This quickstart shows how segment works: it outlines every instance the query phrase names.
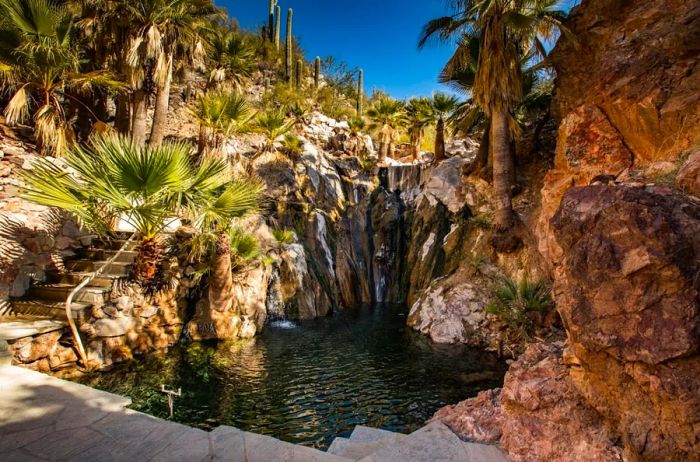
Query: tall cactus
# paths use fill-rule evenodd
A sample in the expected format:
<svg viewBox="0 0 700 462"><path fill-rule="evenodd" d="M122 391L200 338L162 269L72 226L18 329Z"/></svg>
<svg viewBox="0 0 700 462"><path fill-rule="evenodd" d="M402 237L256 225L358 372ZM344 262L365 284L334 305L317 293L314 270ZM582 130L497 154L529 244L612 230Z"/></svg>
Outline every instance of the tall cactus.
<svg viewBox="0 0 700 462"><path fill-rule="evenodd" d="M296 63L296 76L295 81L297 89L301 89L302 88L303 68L303 64L302 59L298 59Z"/></svg>
<svg viewBox="0 0 700 462"><path fill-rule="evenodd" d="M321 64L321 58L317 56L315 59L314 68L314 85L315 89L318 89L320 84Z"/></svg>
<svg viewBox="0 0 700 462"><path fill-rule="evenodd" d="M288 13L287 23L286 38L286 45L285 64L286 70L285 75L288 82L291 82L292 76L293 57L292 28L293 11L292 8L289 8Z"/></svg>
<svg viewBox="0 0 700 462"><path fill-rule="evenodd" d="M281 18L281 7L278 5L276 8L276 15L274 34L274 43L277 50L279 51L280 45L280 40Z"/></svg>
<svg viewBox="0 0 700 462"><path fill-rule="evenodd" d="M275 19L274 17L277 0L269 0L269 9L268 28L267 33L268 31L268 37L270 42L274 42L274 25Z"/></svg>
<svg viewBox="0 0 700 462"><path fill-rule="evenodd" d="M357 93L358 93L357 100L357 109L358 117L362 117L363 113L364 85L364 72L360 69L359 71Z"/></svg>

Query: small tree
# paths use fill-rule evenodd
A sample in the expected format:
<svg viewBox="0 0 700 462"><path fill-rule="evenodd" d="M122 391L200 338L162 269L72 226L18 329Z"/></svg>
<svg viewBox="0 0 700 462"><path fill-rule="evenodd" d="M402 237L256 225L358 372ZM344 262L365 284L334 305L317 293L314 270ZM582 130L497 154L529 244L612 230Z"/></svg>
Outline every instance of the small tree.
<svg viewBox="0 0 700 462"><path fill-rule="evenodd" d="M456 97L442 93L435 93L432 98L431 103L431 114L436 126L436 130L434 156L434 163L438 163L446 158L445 149L445 140L446 136L445 121L455 110L458 106L458 100Z"/></svg>
<svg viewBox="0 0 700 462"><path fill-rule="evenodd" d="M380 163L385 161L387 156L393 156L394 145L398 136L399 130L406 122L406 118L405 107L403 102L387 97L383 97L378 100L376 104L368 110L367 115L372 122L370 128L378 131L379 137L379 153L378 160Z"/></svg>

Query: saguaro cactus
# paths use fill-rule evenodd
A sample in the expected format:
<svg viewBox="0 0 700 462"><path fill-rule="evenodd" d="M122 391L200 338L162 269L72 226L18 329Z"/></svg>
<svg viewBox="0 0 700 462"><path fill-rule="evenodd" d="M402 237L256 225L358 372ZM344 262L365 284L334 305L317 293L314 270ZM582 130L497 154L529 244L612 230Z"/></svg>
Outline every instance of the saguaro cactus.
<svg viewBox="0 0 700 462"><path fill-rule="evenodd" d="M363 115L363 108L364 88L363 90L364 84L364 74L363 70L359 70L358 81L357 94L358 92L357 101L357 112L360 117Z"/></svg>
<svg viewBox="0 0 700 462"><path fill-rule="evenodd" d="M295 81L297 89L301 89L302 85L303 71L303 63L301 59L298 59L296 65L296 76Z"/></svg>
<svg viewBox="0 0 700 462"><path fill-rule="evenodd" d="M287 22L286 39L286 49L285 60L286 72L285 76L288 81L291 82L292 76L292 68L293 64L292 61L293 57L292 28L293 10L289 7L288 14Z"/></svg>
<svg viewBox="0 0 700 462"><path fill-rule="evenodd" d="M321 65L321 61L320 57L317 56L315 59L314 68L314 83L315 89L318 89L320 84Z"/></svg>
<svg viewBox="0 0 700 462"><path fill-rule="evenodd" d="M275 21L274 42L276 49L279 50L280 46L280 40L281 18L281 7L278 5L276 8L276 16L275 14L276 19Z"/></svg>
<svg viewBox="0 0 700 462"><path fill-rule="evenodd" d="M274 42L274 26L275 20L274 16L275 12L275 7L277 3L277 0L269 0L269 7L268 30L268 37L270 42Z"/></svg>

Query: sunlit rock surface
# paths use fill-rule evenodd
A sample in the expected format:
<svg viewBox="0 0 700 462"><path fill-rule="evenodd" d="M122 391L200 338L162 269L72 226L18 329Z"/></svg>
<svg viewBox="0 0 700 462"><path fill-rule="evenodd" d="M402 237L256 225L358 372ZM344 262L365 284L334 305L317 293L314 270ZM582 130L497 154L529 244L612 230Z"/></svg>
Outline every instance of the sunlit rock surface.
<svg viewBox="0 0 700 462"><path fill-rule="evenodd" d="M531 345L510 368L505 378L503 389L482 392L476 397L438 411L433 418L444 423L466 440L492 443L499 442L513 461L555 461L559 462L584 461L618 462L623 460L621 449L615 445L615 434L605 429L599 414L587 404L576 388L563 361L561 344L536 343Z"/></svg>
<svg viewBox="0 0 700 462"><path fill-rule="evenodd" d="M573 355L578 362L570 373L578 389L620 435L629 456L646 460L687 459L700 453L697 431L698 416L700 412L700 335L700 287L698 279L700 270L700 204L671 193L666 188L610 186L592 186L568 191L552 223L557 241L564 251L564 258L557 264L554 291L558 307L568 331Z"/></svg>

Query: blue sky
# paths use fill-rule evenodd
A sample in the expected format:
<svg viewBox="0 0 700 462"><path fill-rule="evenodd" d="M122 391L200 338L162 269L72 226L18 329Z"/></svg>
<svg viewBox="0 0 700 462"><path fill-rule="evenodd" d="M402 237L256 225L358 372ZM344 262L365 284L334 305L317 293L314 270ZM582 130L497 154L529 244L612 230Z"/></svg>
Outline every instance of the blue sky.
<svg viewBox="0 0 700 462"><path fill-rule="evenodd" d="M293 32L300 40L308 59L330 55L347 62L349 66L362 68L365 73L365 86L369 92L373 88L383 89L395 97L402 98L418 95L427 95L444 88L436 82L437 74L452 52L452 47L445 45L429 45L422 51L417 50L417 41L423 25L432 18L443 16L449 11L446 0L404 0L400 2L385 0L354 0L350 1L318 0L278 0L283 12L283 35L286 22L286 9L294 8L294 19ZM253 29L267 20L268 0L216 0L217 4L228 9L230 16L235 17L244 28ZM568 6L577 0L563 0Z"/></svg>

